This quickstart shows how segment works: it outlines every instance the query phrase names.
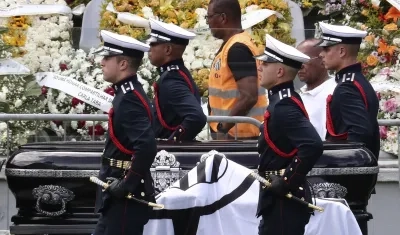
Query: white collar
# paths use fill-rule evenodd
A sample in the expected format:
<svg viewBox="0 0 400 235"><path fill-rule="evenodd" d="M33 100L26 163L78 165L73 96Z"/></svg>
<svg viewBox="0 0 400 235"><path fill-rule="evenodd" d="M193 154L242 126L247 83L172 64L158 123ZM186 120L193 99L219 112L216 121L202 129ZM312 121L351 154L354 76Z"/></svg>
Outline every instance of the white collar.
<svg viewBox="0 0 400 235"><path fill-rule="evenodd" d="M329 78L318 86L311 90L307 90L307 85L304 85L304 86L300 88L301 93L306 94L310 94L308 95L314 96L318 95L320 92L324 90L325 85L327 85L332 79L334 82L334 76L329 76Z"/></svg>

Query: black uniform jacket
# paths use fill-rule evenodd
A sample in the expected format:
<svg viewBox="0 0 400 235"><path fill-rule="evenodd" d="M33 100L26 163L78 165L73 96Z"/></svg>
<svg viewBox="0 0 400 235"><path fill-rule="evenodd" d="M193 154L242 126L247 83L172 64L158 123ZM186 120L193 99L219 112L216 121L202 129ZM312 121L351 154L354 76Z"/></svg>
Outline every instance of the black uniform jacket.
<svg viewBox="0 0 400 235"><path fill-rule="evenodd" d="M154 85L155 98L154 99L154 111L155 113L154 130L156 134L156 138L167 139L179 141L188 141L193 140L206 124L207 119L202 109L199 91L189 71L184 65L183 59L180 59L169 62L158 69L160 73L160 78Z"/></svg>
<svg viewBox="0 0 400 235"><path fill-rule="evenodd" d="M127 78L112 86L115 90L115 96L112 103L113 107L109 113L108 132L102 158L109 158L127 161L132 161L131 167L127 171L103 163L100 170L99 178L105 182L106 177L113 177L126 180L128 191L132 193L135 197L142 198L149 200L154 199L154 192L153 181L150 172L150 168L153 162L157 152L157 146L153 130L151 124L153 119L148 98L141 85L138 81L136 75ZM99 189L96 203L96 211L107 206L107 200L112 196L108 193L103 193Z"/></svg>
<svg viewBox="0 0 400 235"><path fill-rule="evenodd" d="M284 169L284 172L282 176L290 188L293 195L307 200L311 200L309 193L305 192L306 175L312 168L323 152L323 144L321 139L314 127L310 122L306 111L300 96L294 91L293 82L287 82L277 85L268 91L269 99L270 103L264 116L264 122L260 129L260 136L258 142L258 151L260 155L260 162L258 170L260 175L264 176L266 171L274 171ZM261 215L263 211L267 212L269 206L275 205L276 196L271 192L265 189L261 189L257 215Z"/></svg>
<svg viewBox="0 0 400 235"><path fill-rule="evenodd" d="M326 140L333 141L345 140L365 143L366 147L378 158L380 149L380 139L379 128L377 120L377 116L379 107L379 102L376 93L371 85L362 74L361 64L358 63L347 67L337 72L335 78L337 85L332 95L327 98L327 133Z"/></svg>

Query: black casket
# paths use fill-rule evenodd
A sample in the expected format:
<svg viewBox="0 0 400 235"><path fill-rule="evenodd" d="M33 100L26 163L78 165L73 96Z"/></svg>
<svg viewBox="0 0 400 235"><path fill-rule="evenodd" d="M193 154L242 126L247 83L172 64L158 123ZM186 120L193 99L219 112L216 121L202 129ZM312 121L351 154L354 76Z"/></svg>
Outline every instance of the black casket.
<svg viewBox="0 0 400 235"><path fill-rule="evenodd" d="M89 176L97 176L101 161L100 157L104 146L104 142L52 142L28 144L23 145L7 160L5 172L9 188L15 196L18 213L12 217L11 234L91 234L99 216L94 213L95 193L96 185L89 181ZM317 197L328 197L345 198L357 219L364 234L367 234L367 221L373 217L366 210L368 201L377 180L378 170L377 161L371 152L364 148L362 144L352 143L325 143L323 155L309 174L309 180L314 192ZM179 144L175 143L158 142L158 154L151 169L156 189L159 193L172 183L181 178L214 150L223 153L229 159L251 169L257 169L259 157L256 148L256 141L208 141Z"/></svg>

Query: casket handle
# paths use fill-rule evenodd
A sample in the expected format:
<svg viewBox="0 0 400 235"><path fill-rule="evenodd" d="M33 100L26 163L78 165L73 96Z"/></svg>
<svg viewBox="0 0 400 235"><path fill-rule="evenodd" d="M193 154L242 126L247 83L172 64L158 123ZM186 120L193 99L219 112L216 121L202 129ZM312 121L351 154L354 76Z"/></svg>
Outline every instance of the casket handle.
<svg viewBox="0 0 400 235"><path fill-rule="evenodd" d="M32 192L34 197L36 200L36 204L35 208L38 212L43 214L47 216L54 217L62 215L66 212L66 204L73 199L75 195L72 191L63 187L55 185L41 185L40 187L34 188ZM60 210L56 211L46 211L41 208L42 203L52 205L61 205Z"/></svg>
<svg viewBox="0 0 400 235"><path fill-rule="evenodd" d="M46 211L42 209L41 210L40 204L41 206L41 198L38 198L36 202L36 206L35 207L37 211L43 214L48 216L53 217L59 216L65 213L66 212L65 207L66 209L66 203L64 199L61 199L61 209L58 211L52 212Z"/></svg>

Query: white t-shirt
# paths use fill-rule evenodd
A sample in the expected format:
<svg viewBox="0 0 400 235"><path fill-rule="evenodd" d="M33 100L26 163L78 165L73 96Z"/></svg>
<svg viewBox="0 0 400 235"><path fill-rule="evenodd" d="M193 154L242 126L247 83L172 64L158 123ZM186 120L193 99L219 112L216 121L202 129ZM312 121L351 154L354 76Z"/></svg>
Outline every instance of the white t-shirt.
<svg viewBox="0 0 400 235"><path fill-rule="evenodd" d="M320 136L322 140L325 140L326 134L326 100L329 94L332 94L337 84L336 83L334 77L330 77L330 78L316 88L307 91L307 85L303 86L300 90L300 95L302 99L309 116L311 122Z"/></svg>

